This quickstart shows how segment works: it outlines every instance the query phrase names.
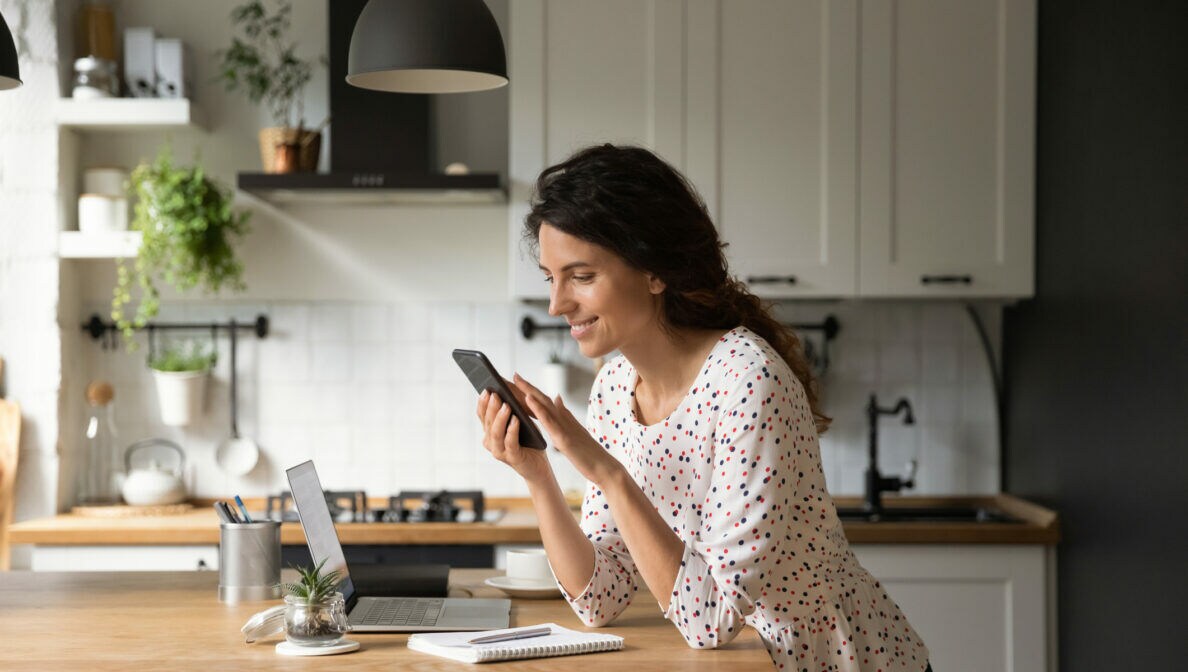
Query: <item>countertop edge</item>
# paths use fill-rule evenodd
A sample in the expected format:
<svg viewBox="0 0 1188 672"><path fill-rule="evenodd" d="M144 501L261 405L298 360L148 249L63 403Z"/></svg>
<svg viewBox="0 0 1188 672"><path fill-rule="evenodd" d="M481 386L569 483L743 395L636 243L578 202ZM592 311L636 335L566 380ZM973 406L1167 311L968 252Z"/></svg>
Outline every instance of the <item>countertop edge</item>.
<svg viewBox="0 0 1188 672"><path fill-rule="evenodd" d="M1054 511L1009 494L981 496L927 497L887 497L886 506L988 506L997 508L1024 521L1018 524L854 522L843 523L847 537L852 544L1027 544L1056 545L1061 539L1059 516ZM9 539L12 544L76 546L218 545L219 534L215 516L209 508L204 507L183 515L124 519L84 518L70 514L24 521L9 526ZM492 523L396 523L390 524L340 523L336 525L342 544L480 545L540 543L540 535L535 516L530 508L511 508L500 521ZM283 544L305 544L304 535L298 523L282 524L281 538ZM836 497L839 506L855 506L861 500L853 497ZM507 500L513 506L519 502Z"/></svg>

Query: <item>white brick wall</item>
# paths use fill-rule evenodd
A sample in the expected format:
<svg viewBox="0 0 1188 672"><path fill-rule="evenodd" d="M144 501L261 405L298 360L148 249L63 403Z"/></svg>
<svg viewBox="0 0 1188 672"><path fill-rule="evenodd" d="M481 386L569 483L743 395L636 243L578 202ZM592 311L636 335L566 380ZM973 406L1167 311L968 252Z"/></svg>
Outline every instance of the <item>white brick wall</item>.
<svg viewBox="0 0 1188 672"><path fill-rule="evenodd" d="M17 520L54 513L59 493L59 389L61 385L61 344L58 327L59 268L55 245L60 227L57 200L58 133L48 112L58 95L57 44L54 2L47 0L0 0L0 9L16 38L24 86L0 95L0 210L0 357L5 358L5 373L0 389L22 407L22 428L16 489L15 516ZM17 568L27 563L26 549L16 548L12 557Z"/></svg>

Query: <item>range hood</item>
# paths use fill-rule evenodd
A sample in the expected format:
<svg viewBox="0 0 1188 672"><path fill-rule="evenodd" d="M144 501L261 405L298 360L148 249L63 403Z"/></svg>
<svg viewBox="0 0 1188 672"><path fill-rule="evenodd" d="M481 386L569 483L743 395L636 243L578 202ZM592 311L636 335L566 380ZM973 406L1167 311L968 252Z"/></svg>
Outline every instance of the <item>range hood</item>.
<svg viewBox="0 0 1188 672"><path fill-rule="evenodd" d="M507 200L499 173L444 174L435 171L433 112L433 96L382 92L360 89L345 83L351 33L367 0L332 0L328 1L329 29L330 173L287 173L240 172L237 177L237 188L274 203L305 202L348 204L417 203L498 203Z"/></svg>

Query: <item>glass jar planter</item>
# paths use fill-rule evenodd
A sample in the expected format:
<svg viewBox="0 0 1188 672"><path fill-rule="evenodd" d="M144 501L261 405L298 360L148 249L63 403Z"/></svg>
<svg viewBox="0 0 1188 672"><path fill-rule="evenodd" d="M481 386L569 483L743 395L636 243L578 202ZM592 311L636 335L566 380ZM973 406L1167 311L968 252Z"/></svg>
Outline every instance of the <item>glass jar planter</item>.
<svg viewBox="0 0 1188 672"><path fill-rule="evenodd" d="M344 599L341 593L336 593L322 601L310 603L303 598L291 595L285 595L285 634L288 641L298 646L317 647L332 646L339 643L351 629L346 616Z"/></svg>

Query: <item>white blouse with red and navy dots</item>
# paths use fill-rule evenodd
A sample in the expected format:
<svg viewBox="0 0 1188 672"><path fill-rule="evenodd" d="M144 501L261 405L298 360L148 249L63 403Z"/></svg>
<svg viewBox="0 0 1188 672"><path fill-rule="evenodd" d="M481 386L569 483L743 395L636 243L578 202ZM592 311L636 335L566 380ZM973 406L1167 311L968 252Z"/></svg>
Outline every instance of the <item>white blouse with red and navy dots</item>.
<svg viewBox="0 0 1188 672"><path fill-rule="evenodd" d="M745 625L757 629L777 669L818 672L924 671L929 652L885 589L858 563L850 549L822 473L817 432L804 389L782 358L758 335L742 326L726 333L712 349L687 396L670 416L647 427L636 420L634 392L638 375L623 355L605 364L592 388L586 425L592 436L622 464L686 547L665 614L693 648L713 648L730 642ZM582 594L564 596L587 626L610 624L629 605L641 580L602 492L591 484L583 501L581 526L595 548L595 570Z"/></svg>

